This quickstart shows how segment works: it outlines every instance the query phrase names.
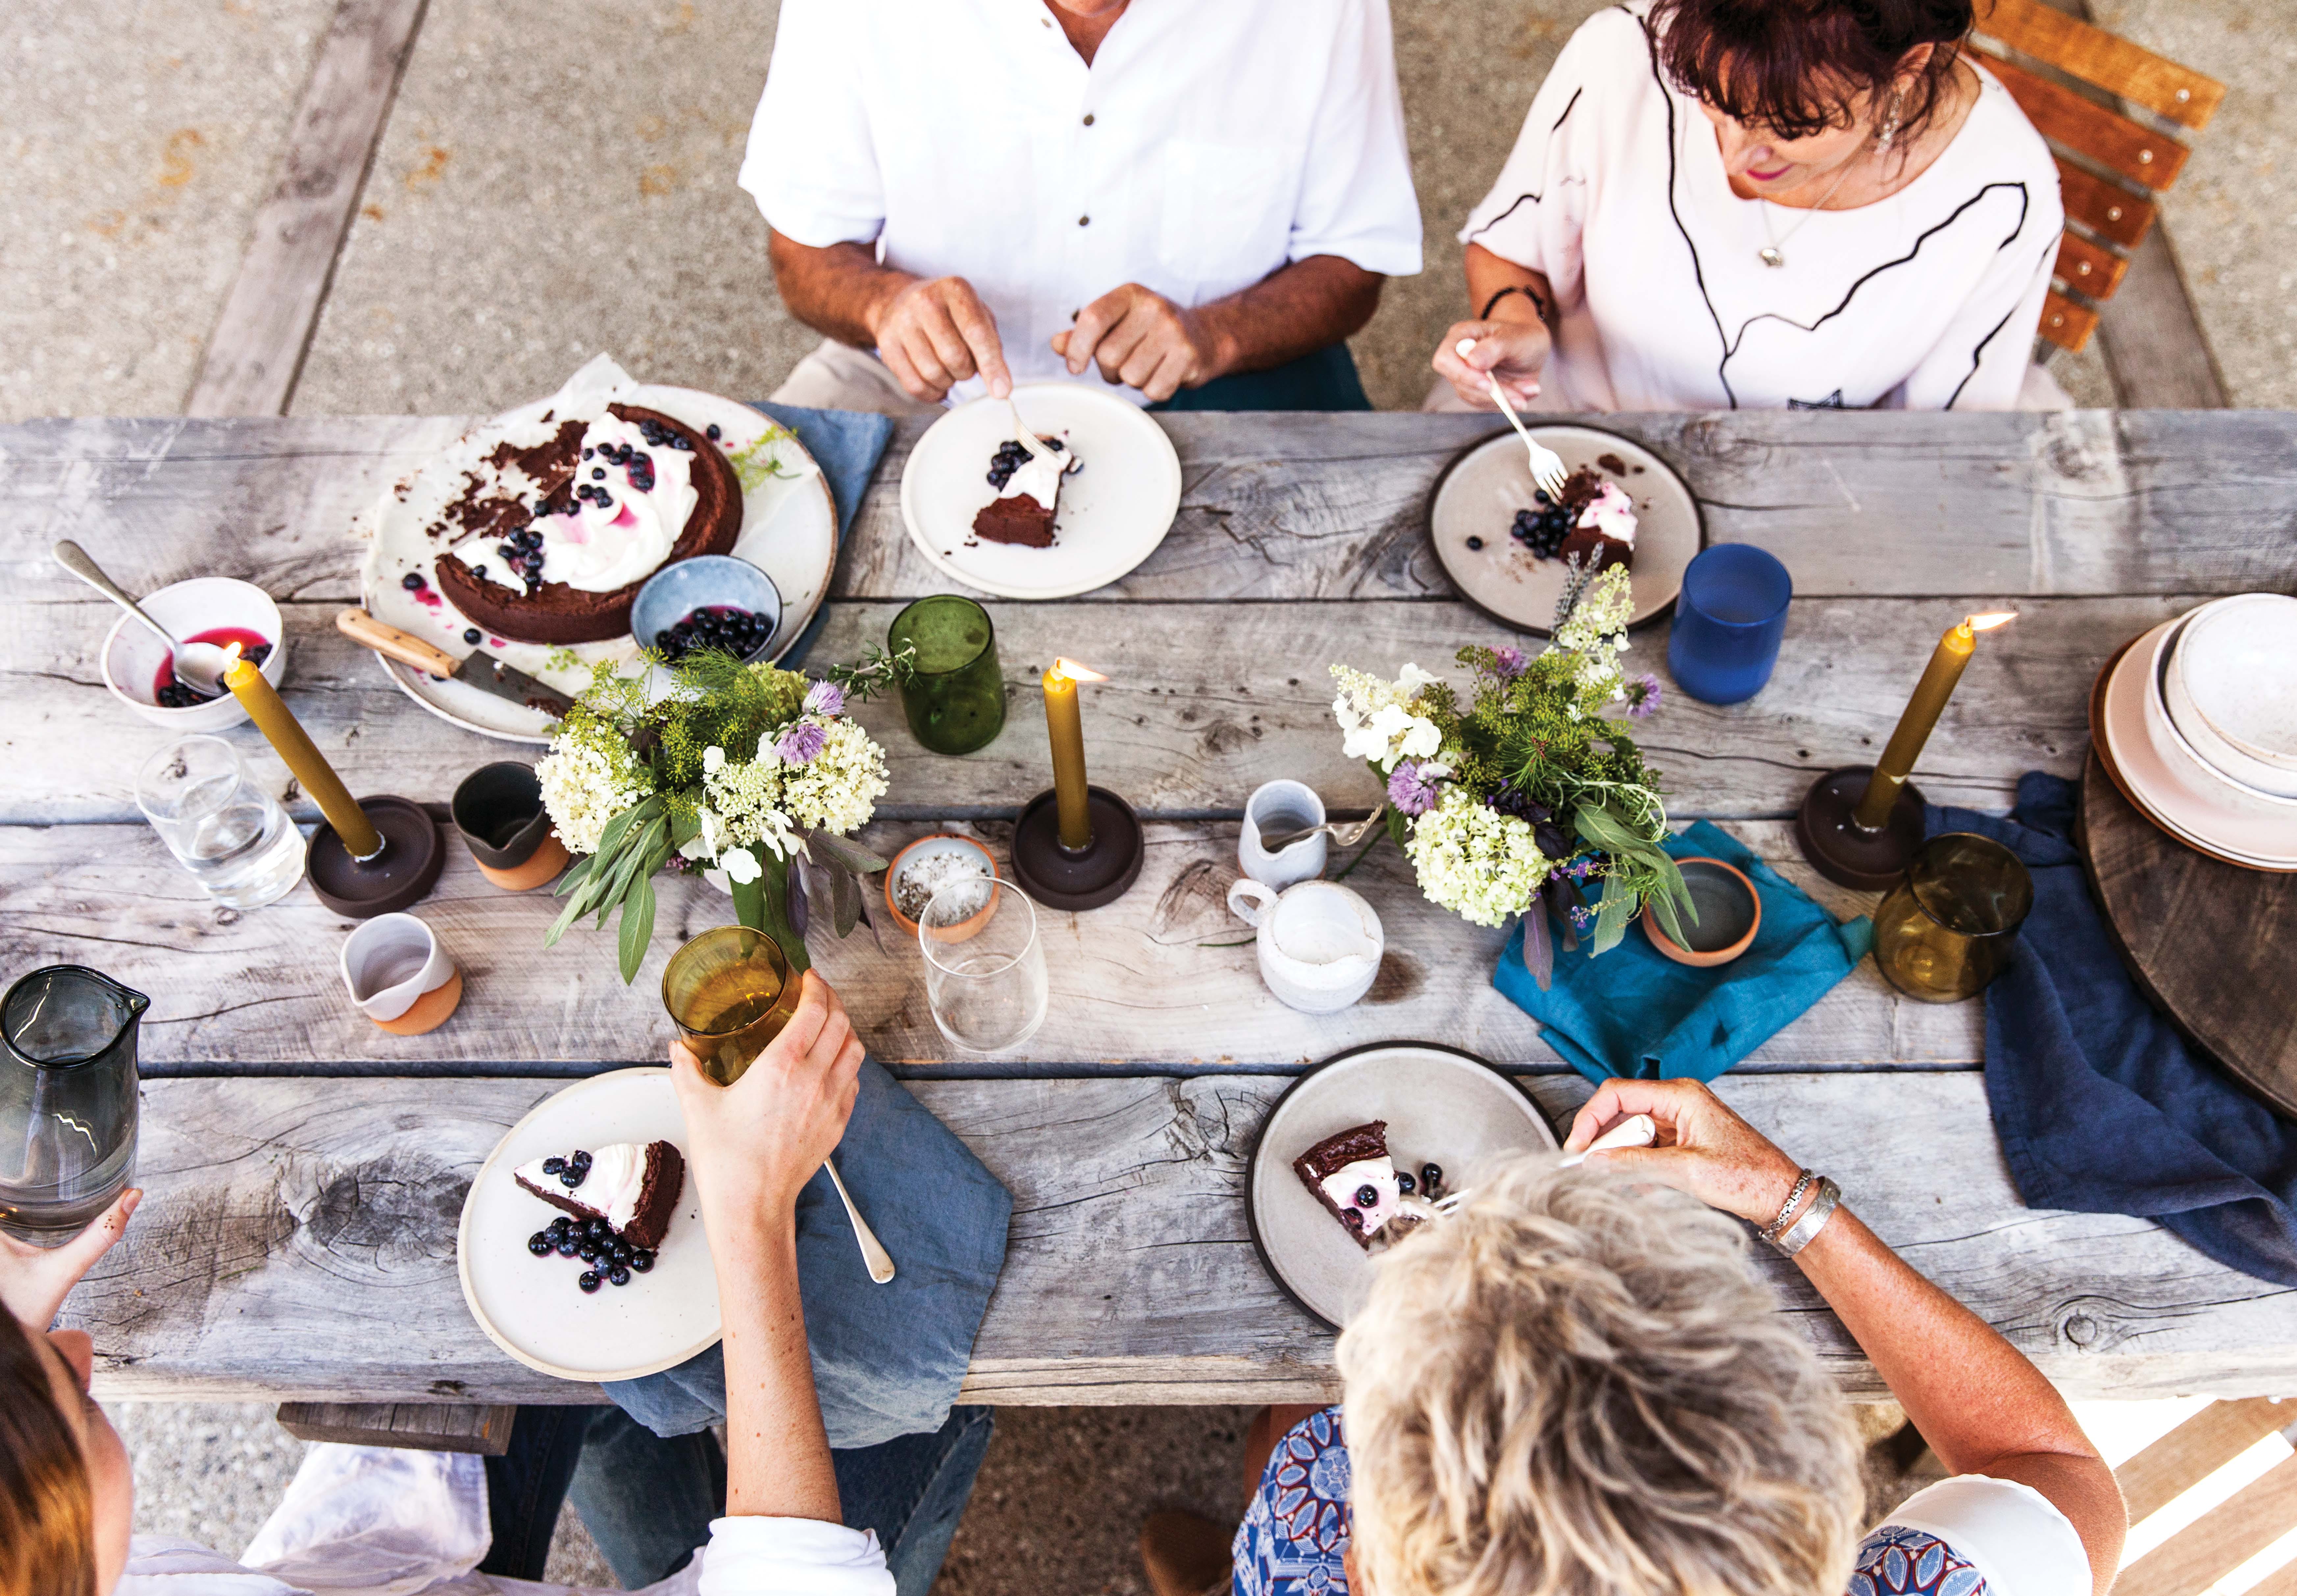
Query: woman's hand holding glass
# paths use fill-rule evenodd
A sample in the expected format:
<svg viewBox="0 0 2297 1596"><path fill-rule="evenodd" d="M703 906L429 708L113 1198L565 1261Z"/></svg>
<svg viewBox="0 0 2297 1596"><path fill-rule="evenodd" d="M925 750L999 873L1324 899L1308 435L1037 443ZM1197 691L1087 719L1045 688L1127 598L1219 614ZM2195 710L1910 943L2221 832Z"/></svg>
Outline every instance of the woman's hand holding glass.
<svg viewBox="0 0 2297 1596"><path fill-rule="evenodd" d="M137 1188L122 1190L111 1206L72 1239L54 1247L40 1247L0 1231L0 1304L35 1333L47 1329L69 1293L93 1265L120 1238L144 1193Z"/></svg>
<svg viewBox="0 0 2297 1596"><path fill-rule="evenodd" d="M1519 410L1527 407L1541 391L1540 375L1552 349L1548 327L1527 312L1525 319L1483 319L1454 323L1440 340L1431 364L1437 374L1451 382L1459 397L1473 409L1496 411L1487 383L1495 377L1511 404ZM1464 358L1457 348L1465 340L1473 344ZM1511 296L1503 305L1527 302L1519 296Z"/></svg>
<svg viewBox="0 0 2297 1596"><path fill-rule="evenodd" d="M1716 1208L1761 1226L1774 1222L1799 1177L1800 1166L1724 1103L1703 1083L1689 1080L1646 1081L1615 1079L1603 1082L1576 1117L1563 1152L1580 1152L1613 1124L1637 1113L1651 1115L1659 1129L1652 1146L1592 1153L1586 1164L1682 1190Z"/></svg>

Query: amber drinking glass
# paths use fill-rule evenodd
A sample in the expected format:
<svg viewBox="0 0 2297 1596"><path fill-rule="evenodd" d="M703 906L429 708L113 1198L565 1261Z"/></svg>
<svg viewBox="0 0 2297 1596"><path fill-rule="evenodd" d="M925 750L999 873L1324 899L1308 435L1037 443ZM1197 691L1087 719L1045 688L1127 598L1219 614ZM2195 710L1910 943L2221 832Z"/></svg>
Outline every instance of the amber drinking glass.
<svg viewBox="0 0 2297 1596"><path fill-rule="evenodd" d="M769 934L735 925L708 931L686 942L671 958L662 979L665 1008L707 1074L722 1085L732 1085L785 1026L796 1006L801 983L793 975L785 955Z"/></svg>
<svg viewBox="0 0 2297 1596"><path fill-rule="evenodd" d="M1004 683L991 618L980 604L959 595L935 595L917 600L898 613L888 630L887 649L895 655L913 647L913 670L899 689L910 728L921 745L937 753L958 755L976 751L993 740L1003 728L1005 714Z"/></svg>
<svg viewBox="0 0 2297 1596"><path fill-rule="evenodd" d="M2032 905L2032 880L2023 863L2004 845L1975 834L1948 833L1924 842L1900 883L1887 894L1874 915L1875 957L1885 976L1906 995L1930 1002L1954 1002L1980 992L2008 964L2015 934Z"/></svg>

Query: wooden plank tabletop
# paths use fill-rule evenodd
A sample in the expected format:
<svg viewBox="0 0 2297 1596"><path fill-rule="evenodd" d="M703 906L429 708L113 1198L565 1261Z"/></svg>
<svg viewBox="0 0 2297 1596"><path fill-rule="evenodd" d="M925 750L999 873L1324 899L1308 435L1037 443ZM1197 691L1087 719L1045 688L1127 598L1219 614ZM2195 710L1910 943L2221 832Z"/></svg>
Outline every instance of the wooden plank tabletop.
<svg viewBox="0 0 2297 1596"><path fill-rule="evenodd" d="M681 932L724 920L724 901L696 882L668 881L648 966L622 991L608 939L581 931L544 953L550 901L494 892L458 850L424 912L466 971L472 999L431 1037L391 1039L350 1010L333 958L349 927L303 893L244 915L209 903L136 815L132 772L162 735L108 699L95 662L111 608L52 565L48 546L72 536L134 589L201 572L242 575L281 599L292 649L285 696L353 787L440 802L471 768L524 752L453 729L409 703L330 623L354 589L353 517L465 424L455 417L64 422L0 428L0 949L11 971L62 959L94 964L152 993L140 1238L73 1300L103 1351L105 1391L396 1400L589 1400L506 1363L471 1326L454 1286L451 1237L464 1185L496 1137L558 1078L661 1057L669 1032L653 988ZM1223 904L1244 795L1272 776L1303 777L1343 814L1377 801L1371 777L1339 753L1325 664L1445 666L1455 646L1503 634L1454 597L1425 545L1426 496L1448 461L1495 424L1475 416L1162 416L1184 465L1182 510L1163 547L1123 583L1061 604L995 604L1010 708L1005 735L964 761L924 754L884 703L862 712L887 750L894 786L867 840L882 848L944 827L1001 844L1016 807L1050 781L1034 674L1063 651L1115 676L1087 707L1093 774L1140 808L1150 843L1140 884L1104 910L1048 918L1053 1000L1046 1026L1012 1058L954 1065L925 1008L913 947L862 935L815 948L870 1043L1017 1192L1012 1256L967 1390L992 1401L1256 1400L1330 1390L1330 1345L1270 1286L1241 1230L1238 1164L1266 1102L1303 1064L1365 1041L1448 1041L1527 1074L1551 1109L1585 1091L1488 981L1501 937L1436 910L1385 846L1354 875L1385 919L1390 957L1364 1004L1314 1020L1274 1003ZM1774 683L1751 703L1718 710L1675 695L1644 730L1677 819L1713 817L1840 915L1871 905L1803 868L1784 820L1815 771L1873 756L1942 627L1969 609L2011 600L2021 620L1986 641L1916 773L1933 799L2001 808L2023 769L2079 770L2090 679L2125 638L2216 592L2297 588L2297 415L2138 412L1972 415L1819 414L1610 417L1685 473L1714 539L1761 542L1793 570L1799 593ZM1725 1095L1814 1164L1857 1170L1861 1212L2075 1392L2285 1390L2297 1364L2297 1304L2132 1219L2033 1213L2017 1205L1984 1111L1980 1011L1900 1000L1867 964L1725 1081ZM855 522L815 662L852 657L908 598L947 585L910 547L894 490L919 425L904 422ZM1782 1270L1782 1294L1854 1389L1873 1383L1833 1320ZM304 819L312 812L251 728L229 735ZM1664 671L1665 623L1637 632L1628 664ZM408 1327L378 1358L373 1323Z"/></svg>

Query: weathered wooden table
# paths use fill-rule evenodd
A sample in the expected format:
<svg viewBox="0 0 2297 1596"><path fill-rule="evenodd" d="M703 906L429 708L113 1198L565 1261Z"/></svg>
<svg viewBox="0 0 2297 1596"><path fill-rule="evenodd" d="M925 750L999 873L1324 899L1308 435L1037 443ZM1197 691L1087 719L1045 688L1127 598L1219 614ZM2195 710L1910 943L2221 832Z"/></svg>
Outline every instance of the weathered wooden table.
<svg viewBox="0 0 2297 1596"><path fill-rule="evenodd" d="M725 912L705 887L667 882L650 961L630 990L617 980L610 936L539 946L552 905L488 888L459 849L424 913L467 972L471 994L448 1027L419 1040L387 1037L348 1007L333 958L346 928L307 893L244 915L209 903L136 815L131 776L162 736L106 696L95 654L114 612L47 560L54 539L75 537L131 588L216 572L257 581L280 599L293 641L286 696L355 791L442 801L463 773L506 752L417 709L331 622L354 591L350 516L462 422L392 419L56 422L0 430L0 974L65 960L95 964L151 994L138 1222L67 1310L96 1337L101 1394L416 1401L595 1401L501 1357L466 1315L453 1268L455 1223L466 1182L501 1131L565 1077L662 1057L669 1031L654 991L667 950ZM862 936L816 949L871 1044L1016 1193L1009 1262L977 1344L967 1394L1015 1403L1295 1399L1333 1390L1330 1338L1283 1298L1254 1256L1239 1201L1242 1159L1264 1108L1303 1064L1370 1040L1438 1040L1514 1067L1554 1114L1586 1093L1487 980L1501 940L1425 904L1391 848L1357 873L1387 922L1389 956L1372 995L1345 1015L1310 1019L1269 998L1222 906L1243 796L1273 776L1306 778L1343 814L1375 801L1372 777L1340 753L1326 664L1437 664L1500 629L1453 598L1425 542L1424 498L1445 461L1494 424L1478 418L1370 415L1167 417L1187 485L1172 535L1125 582L1072 602L995 606L1012 703L1000 741L962 761L925 755L885 703L862 712L888 751L895 785L869 839L880 847L945 826L1000 842L1016 808L1050 779L1034 675L1059 651L1108 671L1087 711L1093 776L1139 806L1151 844L1140 884L1114 906L1050 920L1051 1015L1025 1049L992 1065L946 1064L909 945ZM1762 543L1793 570L1799 591L1775 679L1752 703L1718 710L1673 694L1644 739L1681 818L1714 817L1840 913L1865 906L1803 868L1784 821L1815 770L1872 756L1944 624L2013 600L2021 621L1987 641L1917 773L1933 800L2004 807L2021 770L2079 771L2092 673L2127 637L2212 593L2297 587L2297 415L2140 412L2041 416L1832 414L1614 418L1681 469L1703 500L1711 539ZM2297 1296L2218 1267L2146 1221L2028 1211L2012 1189L1986 1113L1980 1009L1901 1000L1868 964L1719 1083L1723 1096L1805 1161L1834 1175L1874 1228L2079 1394L2284 1393L2297 1385ZM860 512L816 661L852 657L908 598L944 587L902 531L895 488L918 426L904 424ZM1873 1371L1791 1267L1773 1265L1782 1300L1855 1392L1877 1390ZM246 727L232 736L283 789L285 771ZM1664 625L1639 633L1629 663L1663 660Z"/></svg>

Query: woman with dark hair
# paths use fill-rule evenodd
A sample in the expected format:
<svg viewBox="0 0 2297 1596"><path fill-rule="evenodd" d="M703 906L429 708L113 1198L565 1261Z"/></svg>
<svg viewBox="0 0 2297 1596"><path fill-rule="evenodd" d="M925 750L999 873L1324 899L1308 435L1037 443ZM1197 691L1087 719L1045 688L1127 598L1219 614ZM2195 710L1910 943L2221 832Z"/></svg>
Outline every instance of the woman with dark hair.
<svg viewBox="0 0 2297 1596"><path fill-rule="evenodd" d="M1973 23L1972 0L1636 0L1591 18L1569 41L1537 95L1500 177L1461 232L1472 319L1447 330L1433 358L1445 405L1490 409L1489 376L1520 407L1553 410L1865 407L2000 409L2018 407L2063 220L2053 156L2006 92L1963 47Z"/></svg>

